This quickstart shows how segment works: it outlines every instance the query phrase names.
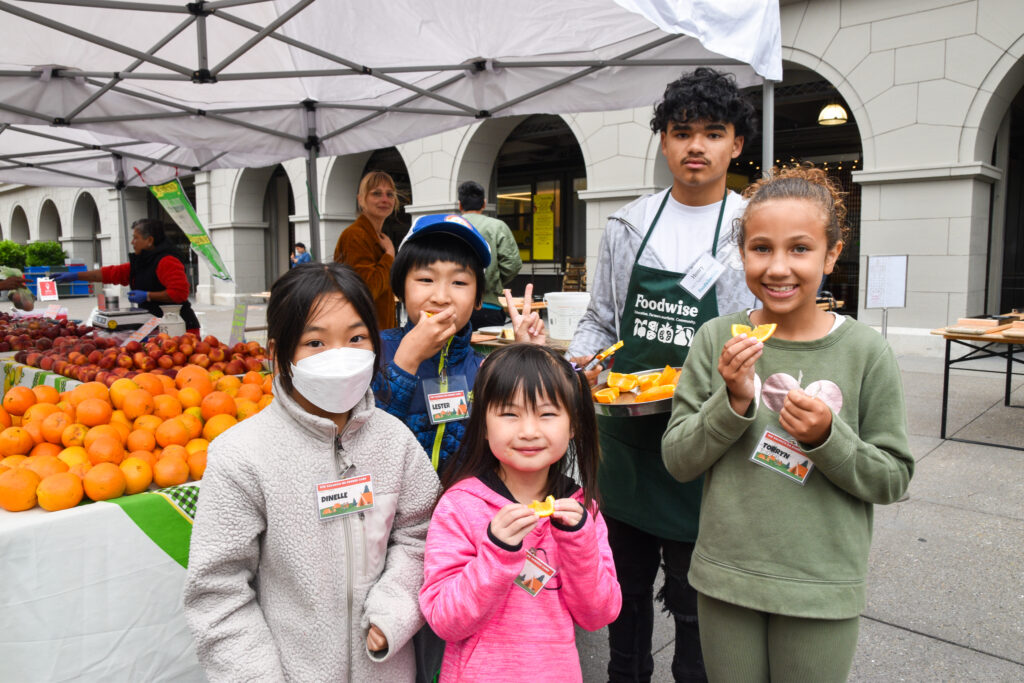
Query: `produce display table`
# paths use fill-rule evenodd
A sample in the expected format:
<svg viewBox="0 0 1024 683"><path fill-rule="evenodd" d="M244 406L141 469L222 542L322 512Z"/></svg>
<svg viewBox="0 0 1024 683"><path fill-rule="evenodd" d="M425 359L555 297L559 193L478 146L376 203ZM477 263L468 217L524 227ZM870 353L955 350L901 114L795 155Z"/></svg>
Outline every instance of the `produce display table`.
<svg viewBox="0 0 1024 683"><path fill-rule="evenodd" d="M0 510L0 675L5 681L205 681L182 611L185 566L199 484L191 484L50 513L36 508L16 514Z"/></svg>
<svg viewBox="0 0 1024 683"><path fill-rule="evenodd" d="M2 379L2 389L4 394L13 386L33 387L44 384L55 387L60 392L71 389L80 384L80 382L64 376L37 368L18 363L11 358L12 353L2 354L9 357L5 358L0 357L0 379Z"/></svg>
<svg viewBox="0 0 1024 683"><path fill-rule="evenodd" d="M1024 349L1024 339L1017 337L1007 337L997 332L986 334L964 334L951 332L946 328L938 328L930 333L944 337L945 344L942 403L940 430L940 438L971 444L995 446L1016 450L1024 450L1024 448L1011 445L977 441L946 436L949 393L950 367L988 358L1002 358L1006 360L1005 371L996 371L981 368L961 367L959 369L977 372L998 372L1004 375L1005 384L1003 405L1010 407L1011 386L1014 373L1014 364L1024 365L1024 357L1019 355ZM962 355L953 358L951 352L954 345L959 349L966 349Z"/></svg>

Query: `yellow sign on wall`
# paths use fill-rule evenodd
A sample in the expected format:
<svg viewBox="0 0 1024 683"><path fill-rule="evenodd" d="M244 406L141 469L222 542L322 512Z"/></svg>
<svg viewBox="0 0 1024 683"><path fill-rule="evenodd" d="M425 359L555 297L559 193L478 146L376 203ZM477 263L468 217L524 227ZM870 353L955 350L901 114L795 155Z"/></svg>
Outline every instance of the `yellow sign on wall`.
<svg viewBox="0 0 1024 683"><path fill-rule="evenodd" d="M555 195L549 194L538 194L533 196L534 207L533 222L533 260L554 260L554 215L551 208Z"/></svg>

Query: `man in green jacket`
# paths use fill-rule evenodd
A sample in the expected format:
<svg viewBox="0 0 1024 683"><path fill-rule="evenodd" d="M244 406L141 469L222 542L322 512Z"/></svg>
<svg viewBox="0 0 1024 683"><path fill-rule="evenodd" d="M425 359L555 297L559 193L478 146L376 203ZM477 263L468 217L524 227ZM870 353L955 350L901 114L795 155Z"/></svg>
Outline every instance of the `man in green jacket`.
<svg viewBox="0 0 1024 683"><path fill-rule="evenodd" d="M483 187L475 181L465 181L458 188L459 211L478 230L488 243L492 258L489 266L485 268L482 307L472 314L470 321L473 330L488 326L499 326L505 324L505 313L499 302L503 291L520 271L522 266L518 245L508 225L501 220L483 215L482 211L486 208L485 192Z"/></svg>

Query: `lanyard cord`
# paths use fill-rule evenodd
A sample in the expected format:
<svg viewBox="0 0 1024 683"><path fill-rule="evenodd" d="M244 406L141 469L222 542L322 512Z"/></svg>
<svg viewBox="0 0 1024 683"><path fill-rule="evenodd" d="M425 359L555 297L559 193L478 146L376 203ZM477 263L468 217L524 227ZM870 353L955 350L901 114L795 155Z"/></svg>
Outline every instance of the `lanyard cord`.
<svg viewBox="0 0 1024 683"><path fill-rule="evenodd" d="M448 379L445 364L450 346L454 338L453 336L447 342L441 354L438 370L440 389L441 392L446 392L448 388ZM431 457L431 461L434 471L438 471L440 450L446 423L443 422L437 426Z"/></svg>
<svg viewBox="0 0 1024 683"><path fill-rule="evenodd" d="M638 264L641 255L644 251L650 237L653 233L671 193L671 189L669 189L659 207L651 224L646 233L634 260L634 265ZM711 251L712 258L717 255L717 248L726 202L728 195L728 187L726 187L721 204L719 213L716 224L716 228Z"/></svg>

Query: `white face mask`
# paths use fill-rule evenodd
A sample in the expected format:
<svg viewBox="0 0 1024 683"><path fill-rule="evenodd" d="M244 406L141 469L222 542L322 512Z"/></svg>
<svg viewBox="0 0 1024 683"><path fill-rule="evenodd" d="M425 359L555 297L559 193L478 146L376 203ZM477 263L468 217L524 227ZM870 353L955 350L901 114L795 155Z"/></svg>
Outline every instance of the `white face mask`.
<svg viewBox="0 0 1024 683"><path fill-rule="evenodd" d="M292 382L298 392L310 402L328 413L346 413L354 407L365 394L372 379L375 355L371 350L352 348L337 348L320 352L291 364Z"/></svg>

